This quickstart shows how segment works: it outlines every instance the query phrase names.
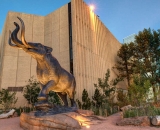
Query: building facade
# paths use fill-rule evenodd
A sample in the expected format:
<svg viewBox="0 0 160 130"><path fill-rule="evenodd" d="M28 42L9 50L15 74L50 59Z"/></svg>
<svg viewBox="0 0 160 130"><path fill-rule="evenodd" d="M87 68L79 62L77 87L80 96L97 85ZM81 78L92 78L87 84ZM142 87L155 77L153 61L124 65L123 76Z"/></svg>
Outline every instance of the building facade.
<svg viewBox="0 0 160 130"><path fill-rule="evenodd" d="M117 57L116 58L117 52L121 46L121 45L117 40L101 21L97 15L92 12L87 4L81 0L71 0L71 2L63 6L55 11L51 13L46 16L39 16L28 14L13 12L9 12L7 16L3 31L1 36L0 45L1 45L0 50L0 89L9 87L17 91L18 101L16 106L23 106L28 102L23 98L22 88L26 83L31 76L36 76L36 62L31 56L27 54L22 50L15 49L8 45L9 30L14 30L15 26L14 27L13 22L19 23L17 16L23 19L26 28L25 35L26 41L31 42L39 42L45 45L53 48L52 55L57 58L63 68L70 72L75 76L76 80L76 93L75 98L81 99L83 89L87 90L90 96L92 96L94 92L94 83L97 83L98 78L103 78L108 69L112 70L111 71L111 79L116 78L116 72L111 69L115 65ZM118 87L125 87L125 83L121 83ZM17 35L20 37L20 34Z"/></svg>

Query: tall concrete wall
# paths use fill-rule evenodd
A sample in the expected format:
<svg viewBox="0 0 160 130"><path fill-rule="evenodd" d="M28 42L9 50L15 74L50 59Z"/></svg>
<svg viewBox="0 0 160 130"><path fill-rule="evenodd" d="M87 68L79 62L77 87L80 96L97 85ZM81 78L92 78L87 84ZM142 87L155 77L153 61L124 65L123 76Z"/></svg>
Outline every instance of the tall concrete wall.
<svg viewBox="0 0 160 130"><path fill-rule="evenodd" d="M79 99L82 95L83 88L84 89L86 89L89 93L90 97L94 92L94 83L97 83L98 79L99 78L103 78L108 69L112 70L111 71L111 75L110 79L114 79L116 76L112 68L115 65L117 52L119 49L121 45L117 40L99 19L96 14L93 13L89 8L83 1L84 0L73 0L71 1L72 5L72 18L73 40L73 54L74 74L76 78L77 84L77 95L76 95Z"/></svg>
<svg viewBox="0 0 160 130"><path fill-rule="evenodd" d="M8 17L7 15L6 20L5 25L4 25L1 37L0 44L0 89L1 91L2 87L1 83L3 74L2 75L3 69L3 62L4 56L3 58L4 54L4 50L5 51L4 49L5 43L6 38L7 40L6 36L7 38L7 34L6 30L7 26Z"/></svg>
<svg viewBox="0 0 160 130"><path fill-rule="evenodd" d="M22 18L25 23L26 28L25 35L26 41L32 41L44 43L44 17L27 14L13 12L9 12L7 17L6 24L6 25L3 31L4 35L3 40L3 48L0 50L3 50L2 58L3 57L1 68L2 69L1 74L1 80L0 84L1 88L16 87L23 87L31 76L36 76L36 61L33 59L32 59L30 55L26 54L23 50L17 49L14 48L8 45L9 31L10 30L14 31L15 27L13 23L14 21L18 23L20 23L18 19L17 20L17 16ZM23 93L21 92L17 92L18 99L17 106L22 105L26 105L24 104L28 102L24 102ZM18 36L20 40L20 32L18 35Z"/></svg>
<svg viewBox="0 0 160 130"><path fill-rule="evenodd" d="M46 16L45 15L44 26L44 44L53 48L52 55L57 58L60 63L61 66L68 71L69 71L69 39L68 16L68 4L67 4L63 6L62 7Z"/></svg>

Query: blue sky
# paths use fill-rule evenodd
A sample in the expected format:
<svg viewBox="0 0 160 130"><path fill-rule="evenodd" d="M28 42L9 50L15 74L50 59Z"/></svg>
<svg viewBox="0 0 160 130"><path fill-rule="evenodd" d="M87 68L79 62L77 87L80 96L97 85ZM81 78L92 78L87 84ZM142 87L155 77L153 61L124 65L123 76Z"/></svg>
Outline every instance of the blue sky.
<svg viewBox="0 0 160 130"><path fill-rule="evenodd" d="M122 43L123 39L124 38L134 33L137 33L145 28L149 28L156 30L160 29L160 0L84 0L88 5L92 4L96 7L95 8L94 12L98 15L99 15L101 20L117 39L118 41ZM71 1L69 0L0 0L0 32L1 34L8 11L22 12L24 13L40 15L44 16L50 13Z"/></svg>

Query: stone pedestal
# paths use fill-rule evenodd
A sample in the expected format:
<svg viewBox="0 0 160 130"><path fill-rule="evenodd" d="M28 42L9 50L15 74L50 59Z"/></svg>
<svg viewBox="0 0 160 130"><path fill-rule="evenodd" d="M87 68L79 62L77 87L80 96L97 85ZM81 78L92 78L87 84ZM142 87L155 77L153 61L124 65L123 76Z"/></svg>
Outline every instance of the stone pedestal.
<svg viewBox="0 0 160 130"><path fill-rule="evenodd" d="M92 116L93 112L85 110L77 110L77 112L71 112L58 114L52 115L42 116L38 117L34 116L34 112L26 113L22 113L20 117L20 126L25 130L60 130L76 130L81 129L81 126L85 126L93 124L99 124L103 120L106 118L101 118L93 115Z"/></svg>

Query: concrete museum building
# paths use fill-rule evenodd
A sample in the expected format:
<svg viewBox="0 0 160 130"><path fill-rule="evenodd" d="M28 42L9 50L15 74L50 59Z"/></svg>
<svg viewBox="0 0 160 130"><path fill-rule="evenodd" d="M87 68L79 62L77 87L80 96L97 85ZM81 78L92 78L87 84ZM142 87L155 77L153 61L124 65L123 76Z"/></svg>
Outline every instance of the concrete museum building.
<svg viewBox="0 0 160 130"><path fill-rule="evenodd" d="M111 79L115 78L116 76L115 72L111 68L115 65L117 52L121 45L117 40L105 26L100 20L98 16L91 10L88 5L81 0L71 0L71 2L65 5L51 13L46 16L40 16L34 15L15 12L9 12L6 19L4 27L2 33L0 37L0 89L4 88L6 89L8 88L12 91L17 91L18 100L16 106L23 106L27 104L27 101L23 98L22 87L27 84L28 79L32 76L36 76L36 60L22 50L14 48L8 45L9 34L9 30L13 31L15 27L13 23L14 22L20 23L17 16L23 19L26 28L25 33L25 38L27 42L39 42L45 45L53 48L52 55L57 58L63 68L70 72L75 76L76 80L76 92L75 99L77 98L81 99L83 89L85 88L88 92L91 97L94 93L94 83L97 83L98 78L103 78L108 68L111 70ZM123 87L126 85L122 83L118 86ZM17 36L20 37L20 32Z"/></svg>

